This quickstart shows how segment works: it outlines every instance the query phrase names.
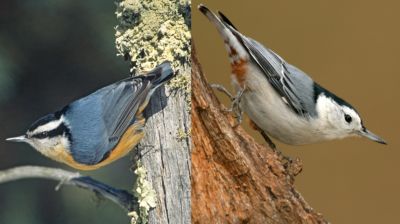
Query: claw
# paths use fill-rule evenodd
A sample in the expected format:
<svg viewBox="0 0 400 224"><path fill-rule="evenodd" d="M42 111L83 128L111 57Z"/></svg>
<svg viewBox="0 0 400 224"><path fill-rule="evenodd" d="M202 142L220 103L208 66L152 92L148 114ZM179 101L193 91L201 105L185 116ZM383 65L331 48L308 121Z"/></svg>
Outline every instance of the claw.
<svg viewBox="0 0 400 224"><path fill-rule="evenodd" d="M292 163L293 161L294 160L290 157L285 156L281 155L284 157L282 158L286 160L290 162L288 163Z"/></svg>
<svg viewBox="0 0 400 224"><path fill-rule="evenodd" d="M232 100L235 98L230 94L231 93L222 86L217 84L212 84L209 86L214 87L216 87L219 91L223 92L228 95L231 99Z"/></svg>
<svg viewBox="0 0 400 224"><path fill-rule="evenodd" d="M229 96L233 102L231 104L230 108L227 110L222 110L220 111L227 112L231 112L234 110L236 115L237 115L238 124L235 125L234 128L240 125L242 120L241 115L242 117L243 112L242 108L240 106L240 101L242 96L245 89L245 86L240 89L240 90L234 98L223 86L216 84L212 84L209 86L214 87L216 87L218 90L223 92Z"/></svg>

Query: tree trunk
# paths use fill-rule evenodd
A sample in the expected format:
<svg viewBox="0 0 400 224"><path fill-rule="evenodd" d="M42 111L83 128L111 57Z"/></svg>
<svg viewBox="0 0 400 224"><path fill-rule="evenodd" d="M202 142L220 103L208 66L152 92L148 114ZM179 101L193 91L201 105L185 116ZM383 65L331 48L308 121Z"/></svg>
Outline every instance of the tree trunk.
<svg viewBox="0 0 400 224"><path fill-rule="evenodd" d="M190 43L190 1L156 0L120 0L117 5L117 16L122 24L116 28L116 43L119 54L131 62L131 71L138 70L140 74L150 70L166 60L170 61L177 77L163 87L157 88L144 112L146 119L146 135L140 142L142 146L154 146L152 147L142 147L140 159L143 165L147 170L147 179L152 185L156 192L157 202L156 208L150 210L148 223L190 223L191 201L190 164L190 132L191 128L190 119Z"/></svg>
<svg viewBox="0 0 400 224"><path fill-rule="evenodd" d="M293 163L281 165L282 157L275 152L265 144L259 144L240 127L232 128L237 122L230 113L221 112L226 109L215 96L204 75L194 47L194 43L192 39L192 91L191 95L192 99L192 177L191 181L192 187L192 223L328 223L320 214L315 212L306 202L299 192L294 187L295 176L301 172L302 166L301 160L297 158Z"/></svg>

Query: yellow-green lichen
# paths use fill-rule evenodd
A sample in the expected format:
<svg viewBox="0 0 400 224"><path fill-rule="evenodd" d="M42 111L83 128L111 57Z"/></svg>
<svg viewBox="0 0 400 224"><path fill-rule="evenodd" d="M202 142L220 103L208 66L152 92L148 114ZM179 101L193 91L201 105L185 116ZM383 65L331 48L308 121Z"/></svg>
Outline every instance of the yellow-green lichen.
<svg viewBox="0 0 400 224"><path fill-rule="evenodd" d="M189 75L182 73L180 73L175 77L176 78L171 80L168 86L172 88L173 89L182 89L186 94L190 94L191 92L191 79Z"/></svg>
<svg viewBox="0 0 400 224"><path fill-rule="evenodd" d="M191 81L190 72L184 73L186 72L180 72L176 77L169 82L168 86L172 88L170 89L173 91L182 90L184 94L187 105L186 111L190 113L191 107L191 100L190 96L191 92ZM190 69L187 69L185 70L190 71Z"/></svg>
<svg viewBox="0 0 400 224"><path fill-rule="evenodd" d="M127 214L132 217L131 222L133 224L143 224L147 223L148 219L148 211L152 208L156 207L156 193L152 186L152 184L145 179L147 170L141 163L139 159L137 162L137 169L133 172L138 175L133 191L136 198L138 198L139 208L140 214L138 214L134 211Z"/></svg>
<svg viewBox="0 0 400 224"><path fill-rule="evenodd" d="M137 211L133 211L129 213L128 212L128 216L129 216L133 217L131 219L131 224L137 224L138 222L139 217L137 213L135 212Z"/></svg>
<svg viewBox="0 0 400 224"><path fill-rule="evenodd" d="M180 129L179 129L178 130L177 140L180 141L187 138L190 138L191 134L191 133L190 129L188 133L184 132L184 130Z"/></svg>
<svg viewBox="0 0 400 224"><path fill-rule="evenodd" d="M166 60L170 61L174 71L185 64L182 63L189 61L190 55L190 43L191 39L190 24L190 8L191 2L187 0L171 1L173 0L121 0L116 2L117 8L116 14L121 24L115 28L116 32L116 47L119 55L129 58L134 66L138 68L139 74L142 71L149 71Z"/></svg>

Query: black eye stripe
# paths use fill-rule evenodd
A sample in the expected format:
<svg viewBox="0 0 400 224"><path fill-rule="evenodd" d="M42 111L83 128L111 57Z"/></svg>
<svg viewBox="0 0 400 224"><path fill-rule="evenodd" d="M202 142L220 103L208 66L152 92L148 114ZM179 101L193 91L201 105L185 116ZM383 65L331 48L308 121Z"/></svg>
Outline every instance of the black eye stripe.
<svg viewBox="0 0 400 224"><path fill-rule="evenodd" d="M69 130L62 122L57 128L47 132L43 132L33 135L32 137L40 139L48 138L46 137L50 138L63 135L65 133L67 138L69 138L70 140Z"/></svg>
<svg viewBox="0 0 400 224"><path fill-rule="evenodd" d="M48 136L50 137L54 137L60 135L62 135L66 127L62 124L60 124L57 128L52 130L48 132Z"/></svg>
<svg viewBox="0 0 400 224"><path fill-rule="evenodd" d="M32 136L32 137L40 139L43 139L47 137L48 136L48 132L42 132L37 134L36 134Z"/></svg>

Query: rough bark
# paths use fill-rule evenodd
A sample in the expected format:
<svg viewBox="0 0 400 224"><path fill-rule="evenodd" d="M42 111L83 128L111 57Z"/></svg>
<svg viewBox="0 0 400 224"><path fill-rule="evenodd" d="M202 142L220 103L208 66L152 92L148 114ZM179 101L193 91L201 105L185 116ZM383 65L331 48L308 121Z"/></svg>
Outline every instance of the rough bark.
<svg viewBox="0 0 400 224"><path fill-rule="evenodd" d="M190 119L190 14L190 1L186 0L181 1L167 0L119 0L117 7L117 17L120 21L120 25L116 29L116 43L119 54L131 62L131 71L137 70L142 74L166 60L170 61L177 77L168 84L157 89L144 112L146 119L146 135L140 142L142 146L153 146L153 148L145 147L141 150L140 157L142 164L148 170L146 179L151 183L156 192L157 202L156 208L149 211L148 223L190 223L191 202L190 171L190 132L191 128Z"/></svg>
<svg viewBox="0 0 400 224"><path fill-rule="evenodd" d="M190 163L190 136L180 136L179 129L186 133L190 133L190 115L187 110L188 106L185 99L184 93L171 91L164 90L155 93L153 98L162 99L166 100L151 100L144 114L154 114L146 121L146 135L141 142L142 145L152 145L156 147L150 149L146 148L141 151L141 161L148 171L147 176L147 180L152 183L153 187L157 193L157 207L149 212L149 223L184 223L190 223L191 202ZM155 114L152 113L163 107L163 101L166 105L162 111ZM183 72L190 74L190 69L186 68ZM167 94L161 94L165 91Z"/></svg>
<svg viewBox="0 0 400 224"><path fill-rule="evenodd" d="M321 214L317 213L309 206L301 195L294 187L295 176L301 172L302 161L298 158L291 164L282 164L282 156L275 152L265 144L259 144L240 127L232 128L237 122L230 113L221 112L226 109L217 99L206 79L196 54L192 39L192 113L192 194L192 223L328 223Z"/></svg>

